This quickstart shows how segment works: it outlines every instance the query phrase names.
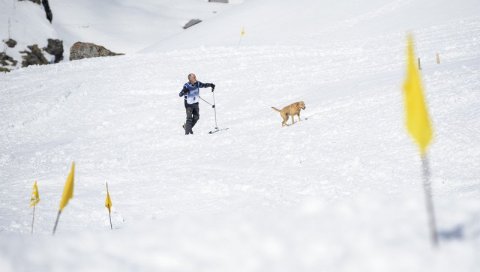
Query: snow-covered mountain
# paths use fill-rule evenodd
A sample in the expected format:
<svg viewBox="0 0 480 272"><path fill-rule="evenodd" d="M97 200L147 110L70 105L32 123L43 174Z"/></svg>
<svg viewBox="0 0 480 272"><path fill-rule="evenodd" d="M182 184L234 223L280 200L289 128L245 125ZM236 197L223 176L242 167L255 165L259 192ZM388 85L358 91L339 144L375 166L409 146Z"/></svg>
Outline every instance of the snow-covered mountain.
<svg viewBox="0 0 480 272"><path fill-rule="evenodd" d="M234 1L230 4L213 3L203 0L183 0L179 1L165 0L122 0L108 1L88 0L76 1L50 0L52 7L58 10L53 26L66 42L67 48L77 41L89 41L105 45L112 50L129 54L137 52L155 43L191 31L183 29L184 25L191 19L209 20L231 8L241 1Z"/></svg>
<svg viewBox="0 0 480 272"><path fill-rule="evenodd" d="M130 54L162 41L189 31L182 28L190 19L208 20L235 6L243 1L232 1L228 4L216 3L211 3L201 0L163 1L138 1L128 0L106 1L88 0L76 1L50 0L49 5L53 14L52 24L47 20L43 6L30 1L2 0L0 4L0 38L5 41L12 37L18 44L13 48L9 48L2 42L2 50L19 62L17 67L21 65L22 56L19 52L26 49L30 45L37 44L41 48L47 46L47 39L58 39L63 41L64 51L64 61L68 61L71 46L78 41L87 42L103 45L114 51ZM53 56L45 54L49 61L53 61Z"/></svg>
<svg viewBox="0 0 480 272"><path fill-rule="evenodd" d="M142 28L146 42L125 46L127 56L91 59L20 69L0 76L0 271L429 271L477 271L480 266L480 166L480 18L478 1L367 1L345 0L339 2L247 0L231 5L218 4L218 13L205 9L206 21L178 34L162 32L153 38ZM405 131L401 88L405 74L405 35L410 30L414 35L435 136L429 151L433 191L440 241L439 249L430 247L422 186L421 165L417 149ZM208 134L215 124L213 108L205 103L200 104L201 117L193 136L186 137L181 129L186 115L179 92L189 72L195 72L202 82L214 82L218 126L229 129L213 135ZM82 35L105 36L112 49L122 52L122 43L131 38L99 27L112 13L105 6L80 15L73 12L80 1L71 2L72 18L91 18L85 33L67 28L54 32L75 40ZM204 1L136 1L136 7L151 7L154 3L172 10L150 9L181 26L191 14L180 20L178 10L210 4ZM63 186L72 160L76 162L75 194L62 214L56 236L51 235ZM282 107L297 100L305 100L304 121L282 128L280 115L269 107ZM32 209L28 207L33 181L38 180L41 202L37 205L34 235L30 235ZM104 204L107 180L113 203L112 232ZM214 102L209 88L200 93L207 102ZM55 5L69 1L51 1L55 24ZM126 21L134 31L136 24L131 16ZM143 21L142 11L134 18Z"/></svg>

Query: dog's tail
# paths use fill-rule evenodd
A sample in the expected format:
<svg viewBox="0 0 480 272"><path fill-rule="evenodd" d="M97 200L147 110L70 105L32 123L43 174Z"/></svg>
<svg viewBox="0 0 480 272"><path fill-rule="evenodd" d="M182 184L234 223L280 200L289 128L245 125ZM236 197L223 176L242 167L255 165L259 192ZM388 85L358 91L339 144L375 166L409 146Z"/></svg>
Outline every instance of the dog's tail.
<svg viewBox="0 0 480 272"><path fill-rule="evenodd" d="M274 107L271 107L272 109L276 111L281 112L280 110Z"/></svg>

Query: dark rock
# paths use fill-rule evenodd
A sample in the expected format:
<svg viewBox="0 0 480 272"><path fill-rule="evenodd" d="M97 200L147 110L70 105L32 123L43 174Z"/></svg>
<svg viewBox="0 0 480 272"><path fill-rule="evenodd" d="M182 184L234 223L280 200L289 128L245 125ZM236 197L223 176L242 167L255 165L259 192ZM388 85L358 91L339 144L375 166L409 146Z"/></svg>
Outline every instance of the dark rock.
<svg viewBox="0 0 480 272"><path fill-rule="evenodd" d="M50 23L52 23L53 15L50 7L49 4L48 0L42 0L42 4L44 8L46 14L46 18L48 19Z"/></svg>
<svg viewBox="0 0 480 272"><path fill-rule="evenodd" d="M109 50L102 46L91 43L76 42L70 49L70 60L77 60L87 58L101 57L110 56L125 55L122 53L116 53Z"/></svg>
<svg viewBox="0 0 480 272"><path fill-rule="evenodd" d="M0 65L5 66L15 66L17 65L17 61L13 59L13 58L9 56L5 53L4 52L0 52Z"/></svg>
<svg viewBox="0 0 480 272"><path fill-rule="evenodd" d="M16 46L17 42L14 40L10 38L11 39L5 40L4 41L5 43L8 47L13 48Z"/></svg>
<svg viewBox="0 0 480 272"><path fill-rule="evenodd" d="M27 67L31 65L44 65L49 63L38 46L39 45L35 44L27 47L30 49L30 52L26 50L25 51L21 51L19 52L26 55L22 56L23 60L22 63L22 67Z"/></svg>
<svg viewBox="0 0 480 272"><path fill-rule="evenodd" d="M43 50L49 54L55 56L54 64L55 63L57 63L63 60L63 56L64 50L63 45L63 41L58 39L48 39L48 43L47 47L44 47Z"/></svg>
<svg viewBox="0 0 480 272"><path fill-rule="evenodd" d="M192 27L192 26L197 24L201 22L203 22L199 19L194 19L190 20L187 24L184 25L183 29L186 29Z"/></svg>

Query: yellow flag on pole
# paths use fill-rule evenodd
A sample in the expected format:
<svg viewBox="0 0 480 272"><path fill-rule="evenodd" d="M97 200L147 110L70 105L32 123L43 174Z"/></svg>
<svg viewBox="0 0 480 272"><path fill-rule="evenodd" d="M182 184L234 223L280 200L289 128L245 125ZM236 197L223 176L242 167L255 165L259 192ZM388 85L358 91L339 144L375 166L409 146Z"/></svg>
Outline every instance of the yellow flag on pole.
<svg viewBox="0 0 480 272"><path fill-rule="evenodd" d="M73 198L74 186L74 180L75 164L73 161L72 164L70 172L66 180L62 197L60 204L60 211L62 211L65 206L67 206L68 203L71 198Z"/></svg>
<svg viewBox="0 0 480 272"><path fill-rule="evenodd" d="M109 193L108 188L108 184L107 187L107 193L105 202L105 206L109 211L110 213L111 211L112 203Z"/></svg>
<svg viewBox="0 0 480 272"><path fill-rule="evenodd" d="M37 205L40 201L40 199L37 185L37 181L34 182L32 193L30 203L30 207L33 207Z"/></svg>
<svg viewBox="0 0 480 272"><path fill-rule="evenodd" d="M422 156L425 155L428 146L432 138L433 133L425 100L419 71L416 66L414 50L414 45L413 36L410 34L407 39L407 75L403 86L405 102L406 122L407 130L418 145Z"/></svg>

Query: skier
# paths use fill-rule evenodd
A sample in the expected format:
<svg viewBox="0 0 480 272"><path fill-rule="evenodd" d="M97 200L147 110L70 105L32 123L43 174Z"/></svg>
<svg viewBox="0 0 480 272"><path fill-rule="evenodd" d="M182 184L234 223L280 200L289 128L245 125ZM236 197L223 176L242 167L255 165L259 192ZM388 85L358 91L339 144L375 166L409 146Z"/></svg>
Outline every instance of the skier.
<svg viewBox="0 0 480 272"><path fill-rule="evenodd" d="M199 118L199 88L206 88L211 87L213 92L215 88L215 84L211 83L203 83L197 80L195 74L191 73L188 76L188 82L184 84L182 91L179 94L180 97L184 96L184 103L186 111L186 122L183 126L185 130L185 135L193 134L192 128L194 127Z"/></svg>

